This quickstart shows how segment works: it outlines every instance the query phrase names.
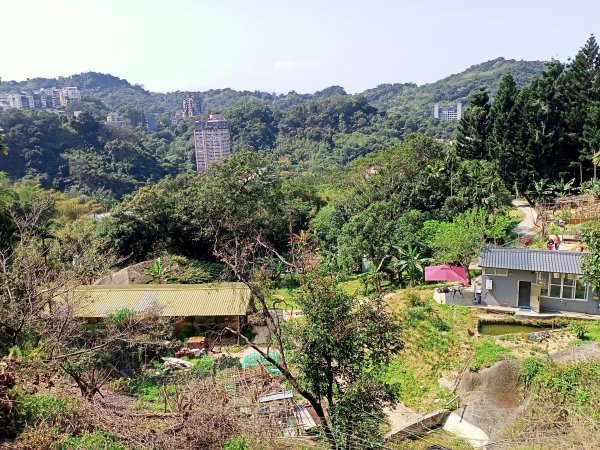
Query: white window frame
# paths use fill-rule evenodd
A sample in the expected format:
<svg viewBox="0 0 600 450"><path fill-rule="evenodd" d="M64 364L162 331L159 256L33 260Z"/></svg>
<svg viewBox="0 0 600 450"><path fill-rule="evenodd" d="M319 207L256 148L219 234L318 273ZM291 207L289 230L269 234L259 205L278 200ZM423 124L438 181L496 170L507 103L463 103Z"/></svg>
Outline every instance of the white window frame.
<svg viewBox="0 0 600 450"><path fill-rule="evenodd" d="M483 269L483 273L484 275L493 276L508 276L508 270L510 269L497 268L491 267L487 267Z"/></svg>
<svg viewBox="0 0 600 450"><path fill-rule="evenodd" d="M574 274L538 272L538 282L546 292L540 296L544 297L562 300L577 301L588 301L589 291L590 287L588 283L583 283L579 275ZM584 298L579 298L575 297L577 291L576 288L578 279L584 286ZM563 297L565 287L572 289L572 297ZM555 296L551 295L552 287L559 287L559 296ZM552 278L551 275L555 275L555 278L560 278L560 283L551 283ZM573 285L565 284L565 279L575 281Z"/></svg>

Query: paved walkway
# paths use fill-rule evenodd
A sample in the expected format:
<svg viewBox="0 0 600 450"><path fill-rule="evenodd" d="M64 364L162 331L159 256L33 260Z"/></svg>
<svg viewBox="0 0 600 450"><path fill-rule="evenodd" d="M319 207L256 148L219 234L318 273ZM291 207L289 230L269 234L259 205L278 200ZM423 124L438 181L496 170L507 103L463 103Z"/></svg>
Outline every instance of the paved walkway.
<svg viewBox="0 0 600 450"><path fill-rule="evenodd" d="M419 418L424 415L415 411L399 402L394 408L384 408L384 412L387 417L387 421L390 426L390 430L385 437L389 437L394 435Z"/></svg>
<svg viewBox="0 0 600 450"><path fill-rule="evenodd" d="M527 235L533 236L537 234L535 231L536 225L538 219L538 215L534 208L530 206L526 200L522 199L516 199L511 202L524 216L524 218L512 231L520 236Z"/></svg>
<svg viewBox="0 0 600 450"><path fill-rule="evenodd" d="M478 449L485 448L489 442L489 437L483 430L471 423L470 423L463 419L462 415L456 412L452 412L444 425L445 430L469 442L474 448Z"/></svg>

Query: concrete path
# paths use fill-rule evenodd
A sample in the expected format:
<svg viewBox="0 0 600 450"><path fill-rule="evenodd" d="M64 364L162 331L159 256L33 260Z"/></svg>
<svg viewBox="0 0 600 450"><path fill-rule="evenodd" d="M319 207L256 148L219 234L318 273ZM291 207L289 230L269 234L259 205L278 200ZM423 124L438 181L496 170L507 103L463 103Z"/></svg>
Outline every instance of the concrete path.
<svg viewBox="0 0 600 450"><path fill-rule="evenodd" d="M475 448L485 448L489 441L489 437L482 429L462 419L461 415L456 412L452 412L449 416L445 423L443 428L447 431L470 443Z"/></svg>
<svg viewBox="0 0 600 450"><path fill-rule="evenodd" d="M512 231L520 236L527 235L533 236L537 234L535 231L536 225L538 219L538 215L534 208L530 206L526 200L522 199L516 199L511 202L524 216L524 218Z"/></svg>
<svg viewBox="0 0 600 450"><path fill-rule="evenodd" d="M390 430L385 437L393 436L410 424L421 417L424 414L418 413L399 402L393 409L389 408L385 408L384 411L387 417L387 421L390 426Z"/></svg>

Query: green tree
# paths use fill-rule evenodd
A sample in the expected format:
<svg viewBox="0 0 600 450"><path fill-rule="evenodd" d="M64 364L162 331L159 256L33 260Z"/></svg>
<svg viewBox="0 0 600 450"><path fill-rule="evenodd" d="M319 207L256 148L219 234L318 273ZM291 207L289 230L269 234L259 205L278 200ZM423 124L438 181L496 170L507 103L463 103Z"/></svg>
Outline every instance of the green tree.
<svg viewBox="0 0 600 450"><path fill-rule="evenodd" d="M233 145L235 150L269 150L274 147L277 133L277 121L273 110L262 102L258 101L247 102L241 103L225 111L224 116L228 119L232 133Z"/></svg>
<svg viewBox="0 0 600 450"><path fill-rule="evenodd" d="M490 130L490 122L489 118L490 110L489 97L485 87L481 87L474 95L469 106L464 112L458 126L456 137L456 142L457 154L461 157L467 159L489 159L488 141L488 137Z"/></svg>
<svg viewBox="0 0 600 450"><path fill-rule="evenodd" d="M593 102L600 101L600 90L597 89L600 75L600 50L595 38L592 34L559 78L557 94L562 106L562 115L566 128L564 144L564 155L571 165L580 166L590 169L592 156L598 149L591 147L584 131L587 125L587 134L594 134L590 128L594 126L587 120L588 112L593 106Z"/></svg>
<svg viewBox="0 0 600 450"><path fill-rule="evenodd" d="M418 248L409 244L406 248L396 247L399 255L392 260L392 268L397 271L399 274L407 279L410 286L413 286L419 283L423 278L425 264L431 263L432 259L423 257Z"/></svg>
<svg viewBox="0 0 600 450"><path fill-rule="evenodd" d="M429 221L424 224L424 239L434 252L434 259L440 263L451 263L460 265L467 270L472 260L479 254L480 250L484 243L485 233L487 218L487 211L472 209L456 216L452 222L447 222Z"/></svg>
<svg viewBox="0 0 600 450"><path fill-rule="evenodd" d="M489 152L496 161L500 176L505 180L507 186L523 190L531 174L531 156L521 144L518 139L519 132L522 125L522 121L520 105L517 101L518 91L512 74L508 73L503 76L497 93L490 110L490 119L491 123L488 144Z"/></svg>
<svg viewBox="0 0 600 450"><path fill-rule="evenodd" d="M592 223L583 227L581 231L581 235L586 247L588 253L584 254L582 268L584 280L589 283L595 292L600 292L600 224L596 223Z"/></svg>
<svg viewBox="0 0 600 450"><path fill-rule="evenodd" d="M402 343L398 338L399 324L379 299L357 299L339 290L333 278L323 277L313 273L304 277L297 300L305 313L305 321L292 329L286 326L280 329L293 347L299 372L297 380L290 372L286 362L290 352L284 351L280 362L271 359L274 364L311 404L321 419L331 449L379 448L383 443L380 426L384 419L383 406L394 404L395 392L394 388L379 381L392 356L402 348Z"/></svg>

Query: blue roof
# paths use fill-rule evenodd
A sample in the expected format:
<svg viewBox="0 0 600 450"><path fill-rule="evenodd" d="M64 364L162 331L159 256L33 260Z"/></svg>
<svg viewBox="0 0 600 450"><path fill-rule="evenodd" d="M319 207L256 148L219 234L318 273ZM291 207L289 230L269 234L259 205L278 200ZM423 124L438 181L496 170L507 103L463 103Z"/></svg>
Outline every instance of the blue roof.
<svg viewBox="0 0 600 450"><path fill-rule="evenodd" d="M582 257L583 253L570 251L558 251L525 249L494 247L485 247L481 251L478 263L480 267L487 268L497 268L530 271L578 274L582 274Z"/></svg>

